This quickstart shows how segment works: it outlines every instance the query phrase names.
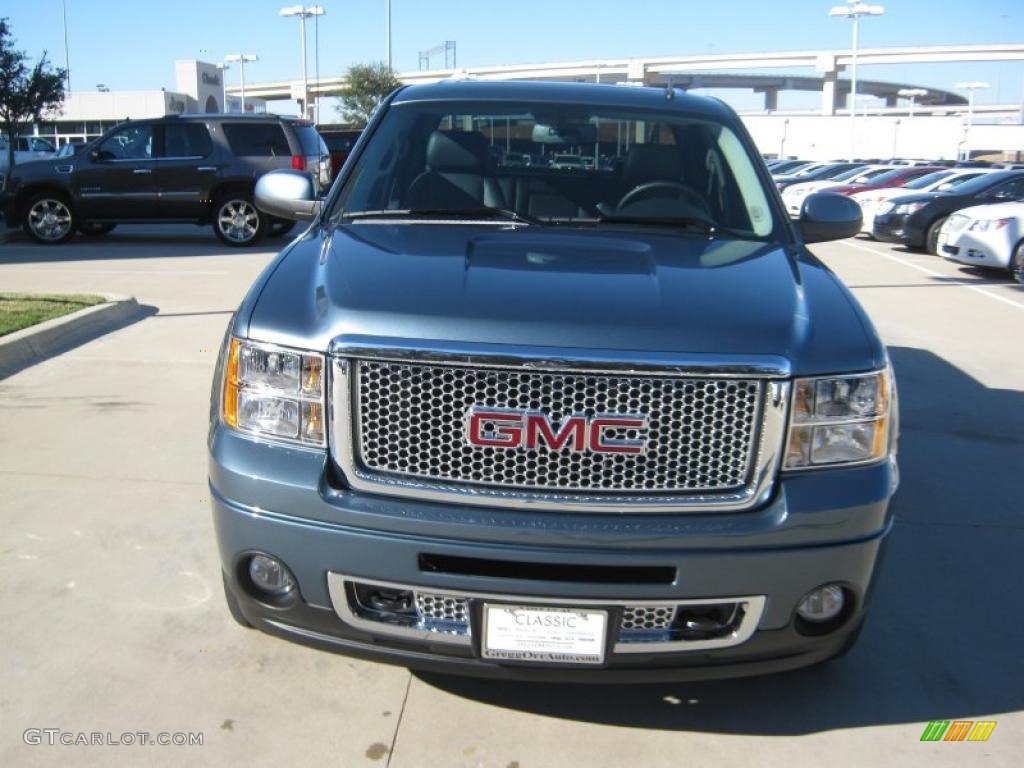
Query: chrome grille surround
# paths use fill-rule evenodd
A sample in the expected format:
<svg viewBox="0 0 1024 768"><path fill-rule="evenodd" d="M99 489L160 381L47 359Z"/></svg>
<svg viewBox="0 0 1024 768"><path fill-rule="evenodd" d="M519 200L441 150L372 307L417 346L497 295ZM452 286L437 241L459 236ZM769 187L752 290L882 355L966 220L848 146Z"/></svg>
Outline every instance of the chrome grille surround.
<svg viewBox="0 0 1024 768"><path fill-rule="evenodd" d="M472 646L472 633L468 608L471 600L494 604L535 605L556 605L560 607L622 608L621 630L613 647L614 653L621 654L693 651L729 647L745 643L757 630L767 599L762 595L706 599L681 598L668 602L664 600L548 598L544 597L447 590L430 587L419 587L328 572L328 588L333 610L345 624L372 634L441 645ZM732 603L737 621L724 634L711 638L681 636L671 628L674 618L684 610ZM415 616L390 616L365 611L355 597L355 584L414 592L417 611ZM454 620L427 617L420 613L421 596L429 596L436 601L449 600L466 608L464 619ZM626 627L627 617L641 617L654 627ZM663 617L666 610L671 618L666 624Z"/></svg>
<svg viewBox="0 0 1024 768"><path fill-rule="evenodd" d="M426 349L404 340L363 340L341 337L331 345L331 452L352 488L366 492L448 502L570 511L622 512L729 511L747 509L768 499L779 463L788 401L788 365L778 358L743 361L718 358L689 360L622 352L593 360L550 349L525 349L517 354L485 345L442 346ZM537 381L554 402L554 382L577 384L570 406L555 402L547 416L557 418L575 408L595 412L611 399L627 412L641 412L640 400L666 400L698 409L708 401L716 405L691 424L650 419L652 431L660 428L665 438L664 456L649 448L641 458L659 471L637 484L625 456L559 453L545 472L540 451L493 451L481 456L481 449L463 445L462 420L478 389L497 406L508 406L509 387L501 394L490 382L514 383L515 402L528 404L537 393ZM431 418L414 425L414 408L397 408L389 426L364 434L360 374L366 369L404 388L404 392L426 403ZM405 450L399 458L418 469L431 461L448 470L431 475L395 471L391 450ZM424 458L414 456L413 446L447 421L448 432L435 437ZM445 396L454 397L458 380L472 382L473 391L445 412ZM677 482L665 482L670 464L696 451ZM742 448L724 443L720 434L703 439L728 427L741 436ZM461 470L453 473L451 457L443 451L459 442ZM495 466L499 466L512 483L488 482ZM585 482L572 481L583 470Z"/></svg>

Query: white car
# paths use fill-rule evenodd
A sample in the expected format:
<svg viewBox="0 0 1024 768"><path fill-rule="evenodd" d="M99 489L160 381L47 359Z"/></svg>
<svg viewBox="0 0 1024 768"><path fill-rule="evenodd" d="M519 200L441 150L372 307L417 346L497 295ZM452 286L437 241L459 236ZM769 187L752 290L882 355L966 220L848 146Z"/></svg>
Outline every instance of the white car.
<svg viewBox="0 0 1024 768"><path fill-rule="evenodd" d="M832 188L843 187L852 184L868 183L872 178L895 168L895 166L887 165L883 166L871 166L856 168L830 179L797 183L789 186L782 193L782 197L789 215L794 218L798 218L805 198L810 194Z"/></svg>
<svg viewBox="0 0 1024 768"><path fill-rule="evenodd" d="M938 254L950 260L963 264L1009 270L1017 282L1024 283L1024 202L1008 202L975 206L961 210L950 216L940 230L938 241Z"/></svg>
<svg viewBox="0 0 1024 768"><path fill-rule="evenodd" d="M36 160L48 159L56 156L56 149L50 141L39 137L27 136L18 136L15 144L14 161L16 165L22 164ZM8 140L6 136L0 134L0 171L5 171L8 163Z"/></svg>
<svg viewBox="0 0 1024 768"><path fill-rule="evenodd" d="M926 192L951 190L960 184L983 174L992 173L991 169L979 168L940 170L915 179L900 187L891 187L855 193L849 196L860 205L862 213L862 233L871 235L875 214L885 211L879 209L889 204L890 200L899 196Z"/></svg>

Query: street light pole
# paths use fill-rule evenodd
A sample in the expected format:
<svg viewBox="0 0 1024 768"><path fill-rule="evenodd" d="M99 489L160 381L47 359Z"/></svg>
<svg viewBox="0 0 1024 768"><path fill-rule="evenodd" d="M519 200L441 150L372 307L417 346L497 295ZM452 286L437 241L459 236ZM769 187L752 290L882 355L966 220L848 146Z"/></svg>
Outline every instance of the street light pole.
<svg viewBox="0 0 1024 768"><path fill-rule="evenodd" d="M386 61L388 69L392 69L391 36L391 0L385 0L385 21L386 55Z"/></svg>
<svg viewBox="0 0 1024 768"><path fill-rule="evenodd" d="M253 62L258 61L258 56L249 54L233 54L225 57L225 62L239 62L240 70L241 98L241 112L245 114L245 66L246 62Z"/></svg>
<svg viewBox="0 0 1024 768"><path fill-rule="evenodd" d="M848 18L853 22L851 56L851 90L849 99L850 111L850 128L851 142L850 161L854 161L856 154L856 136L855 132L857 75L857 55L859 40L859 20L861 16L879 16L884 14L884 7L879 5L869 5L857 0L847 0L848 5L842 6L835 6L829 10L829 16Z"/></svg>
<svg viewBox="0 0 1024 768"><path fill-rule="evenodd" d="M928 95L928 90L921 88L902 88L897 91L897 95L902 97L909 98L910 102L909 108L908 119L912 119L914 115L915 101L916 97Z"/></svg>
<svg viewBox="0 0 1024 768"><path fill-rule="evenodd" d="M309 118L309 98L305 24L306 18L324 15L325 11L321 6L304 7L301 4L280 9L279 15L284 17L293 16L298 16L300 20L301 49L303 81L303 96L302 105L304 117Z"/></svg>
<svg viewBox="0 0 1024 768"><path fill-rule="evenodd" d="M971 82L961 82L956 84L957 89L968 91L968 108L966 130L964 140L964 153L963 160L970 160L971 147L970 143L973 120L973 112L974 94L976 90L987 89L991 87L989 83L973 81Z"/></svg>

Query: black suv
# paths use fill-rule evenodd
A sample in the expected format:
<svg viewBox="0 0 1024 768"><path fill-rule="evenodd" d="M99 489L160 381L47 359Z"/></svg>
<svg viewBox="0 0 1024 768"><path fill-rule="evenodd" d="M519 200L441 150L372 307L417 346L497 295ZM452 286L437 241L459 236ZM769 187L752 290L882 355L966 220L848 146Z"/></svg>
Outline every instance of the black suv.
<svg viewBox="0 0 1024 768"><path fill-rule="evenodd" d="M194 114L124 122L92 142L74 156L16 166L12 176L5 213L9 226L21 226L37 242L51 244L68 241L77 229L87 235L105 235L119 223L172 222L211 223L218 238L230 246L252 246L266 234L279 235L291 229L293 222L270 218L253 205L253 189L257 178L270 170L287 168L311 172L320 189L326 189L332 176L327 148L311 122L271 115Z"/></svg>

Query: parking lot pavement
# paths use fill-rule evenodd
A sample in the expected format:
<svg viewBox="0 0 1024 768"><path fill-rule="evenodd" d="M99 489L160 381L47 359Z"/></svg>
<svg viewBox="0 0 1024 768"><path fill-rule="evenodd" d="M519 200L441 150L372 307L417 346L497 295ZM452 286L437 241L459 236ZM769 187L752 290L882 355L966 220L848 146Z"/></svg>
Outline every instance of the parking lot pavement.
<svg viewBox="0 0 1024 768"><path fill-rule="evenodd" d="M421 766L715 765L961 765L985 757L991 765L1018 765L1024 725L1020 552L1024 551L1020 488L1024 465L1024 290L1003 279L862 239L814 247L859 296L889 345L899 382L903 418L898 519L879 579L872 613L858 647L842 661L789 674L723 682L615 687L505 684L422 675L300 647L235 626L224 608L205 477L206 416L213 363L229 315L277 245L256 251L222 248L207 229L122 227L108 237L49 249L25 243L0 246L0 285L9 290L131 293L153 313L138 322L0 382L0 638L7 660L0 668L0 764L307 764ZM72 733L203 732L204 746L29 746L21 735L28 728L58 728ZM938 719L996 720L998 725L985 743L920 743L926 722Z"/></svg>

